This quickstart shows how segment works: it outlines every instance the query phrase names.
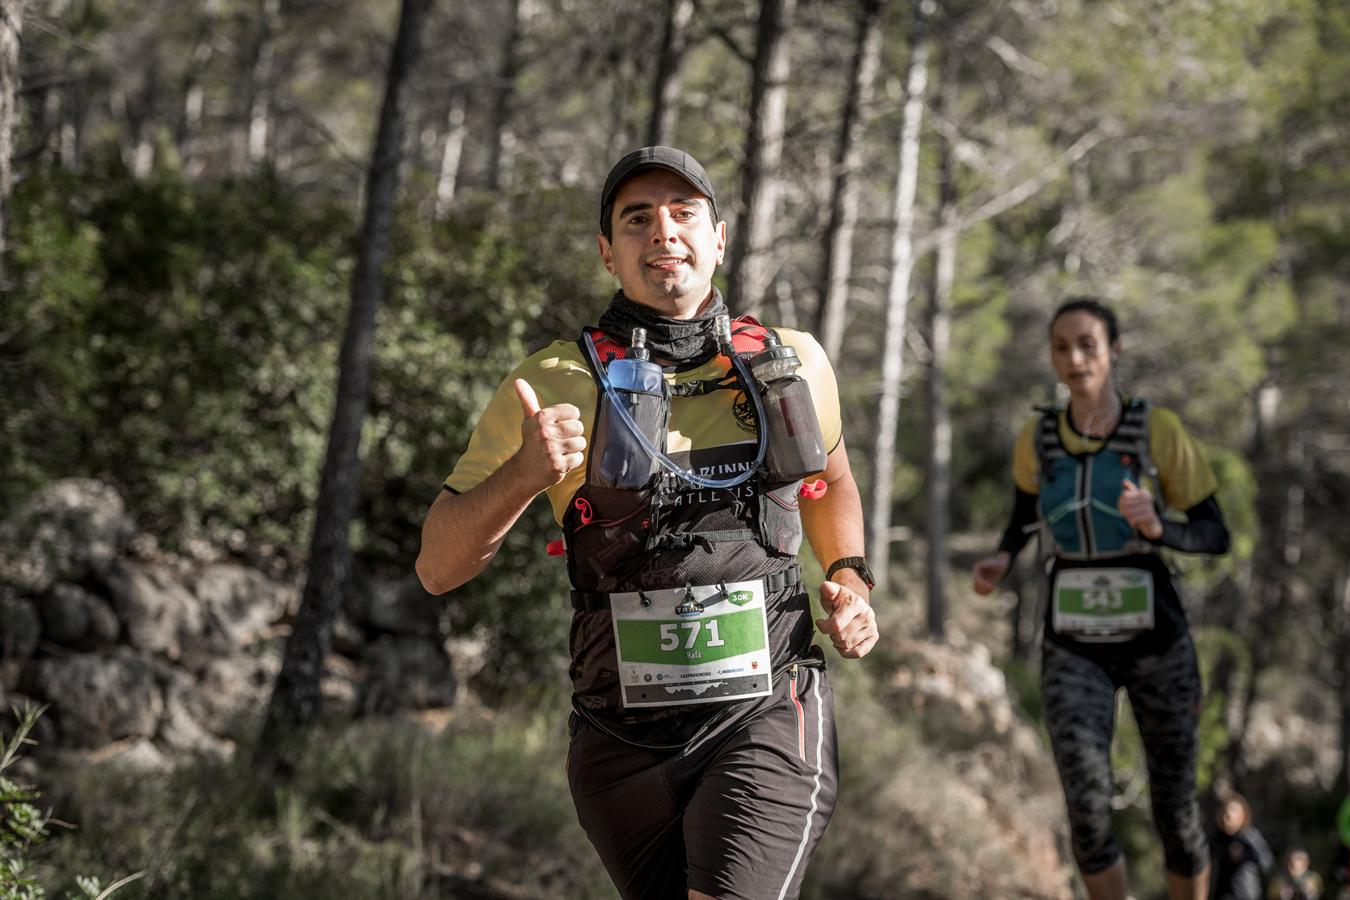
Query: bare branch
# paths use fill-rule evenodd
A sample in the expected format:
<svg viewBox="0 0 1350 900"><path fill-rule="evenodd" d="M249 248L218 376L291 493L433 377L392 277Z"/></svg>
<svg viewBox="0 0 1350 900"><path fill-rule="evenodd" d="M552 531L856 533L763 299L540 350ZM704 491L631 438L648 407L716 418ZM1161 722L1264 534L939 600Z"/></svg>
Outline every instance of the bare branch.
<svg viewBox="0 0 1350 900"><path fill-rule="evenodd" d="M974 226L997 216L1027 200L1052 183L1108 136L1106 127L1097 126L1078 138L1059 158L1044 167L1037 173L1004 193L957 217L955 227L958 232L963 232ZM926 254L935 248L938 236L934 231L915 243L915 258Z"/></svg>

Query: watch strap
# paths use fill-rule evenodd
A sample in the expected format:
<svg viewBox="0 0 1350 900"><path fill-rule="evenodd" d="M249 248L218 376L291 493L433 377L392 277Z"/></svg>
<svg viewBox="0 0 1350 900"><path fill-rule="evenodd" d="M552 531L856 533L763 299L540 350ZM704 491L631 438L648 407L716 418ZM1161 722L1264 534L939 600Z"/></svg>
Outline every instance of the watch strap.
<svg viewBox="0 0 1350 900"><path fill-rule="evenodd" d="M860 556L851 556L838 559L829 566L826 572L826 580L830 580L834 574L843 568L853 568L859 575L870 590L875 587L875 580L865 558Z"/></svg>

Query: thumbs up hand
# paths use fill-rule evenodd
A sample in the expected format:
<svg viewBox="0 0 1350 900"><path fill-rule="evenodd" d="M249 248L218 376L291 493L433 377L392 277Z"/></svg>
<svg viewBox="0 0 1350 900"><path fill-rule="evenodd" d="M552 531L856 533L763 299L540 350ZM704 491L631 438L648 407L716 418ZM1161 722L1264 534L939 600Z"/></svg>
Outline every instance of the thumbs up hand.
<svg viewBox="0 0 1350 900"><path fill-rule="evenodd" d="M1149 540L1155 540L1162 536L1163 529L1162 522L1158 514L1153 497L1149 491L1136 485L1126 477L1122 482L1122 490L1118 502L1118 509L1132 527Z"/></svg>
<svg viewBox="0 0 1350 900"><path fill-rule="evenodd" d="M579 409L572 404L564 403L541 408L535 392L531 385L523 379L515 379L514 387L524 413L521 447L513 459L520 476L541 491L559 482L567 473L583 464L586 441Z"/></svg>

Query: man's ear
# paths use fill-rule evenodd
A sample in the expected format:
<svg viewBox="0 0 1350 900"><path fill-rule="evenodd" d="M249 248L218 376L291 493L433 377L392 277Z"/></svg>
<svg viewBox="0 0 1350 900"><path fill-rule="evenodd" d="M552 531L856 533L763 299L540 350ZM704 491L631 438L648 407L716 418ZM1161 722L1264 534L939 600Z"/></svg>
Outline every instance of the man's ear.
<svg viewBox="0 0 1350 900"><path fill-rule="evenodd" d="M724 254L726 242L726 221L721 221L717 223L716 228L718 238L717 243L717 250L716 265L722 265L724 258Z"/></svg>
<svg viewBox="0 0 1350 900"><path fill-rule="evenodd" d="M598 232L596 236L599 253L606 270L612 275L617 275L612 260L611 247L611 243L603 234Z"/></svg>

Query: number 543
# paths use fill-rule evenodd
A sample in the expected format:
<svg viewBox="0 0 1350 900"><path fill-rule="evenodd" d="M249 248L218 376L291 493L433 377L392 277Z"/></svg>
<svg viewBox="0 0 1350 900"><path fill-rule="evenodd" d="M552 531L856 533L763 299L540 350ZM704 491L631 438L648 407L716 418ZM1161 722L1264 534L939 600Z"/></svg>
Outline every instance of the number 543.
<svg viewBox="0 0 1350 900"><path fill-rule="evenodd" d="M660 650L665 651L673 651L681 648L681 637L678 631L683 630L687 632L684 638L683 649L688 650L694 648L701 632L706 636L705 647L719 647L726 643L718 634L718 621L714 618L706 621L699 620L684 622L670 622L660 624Z"/></svg>

